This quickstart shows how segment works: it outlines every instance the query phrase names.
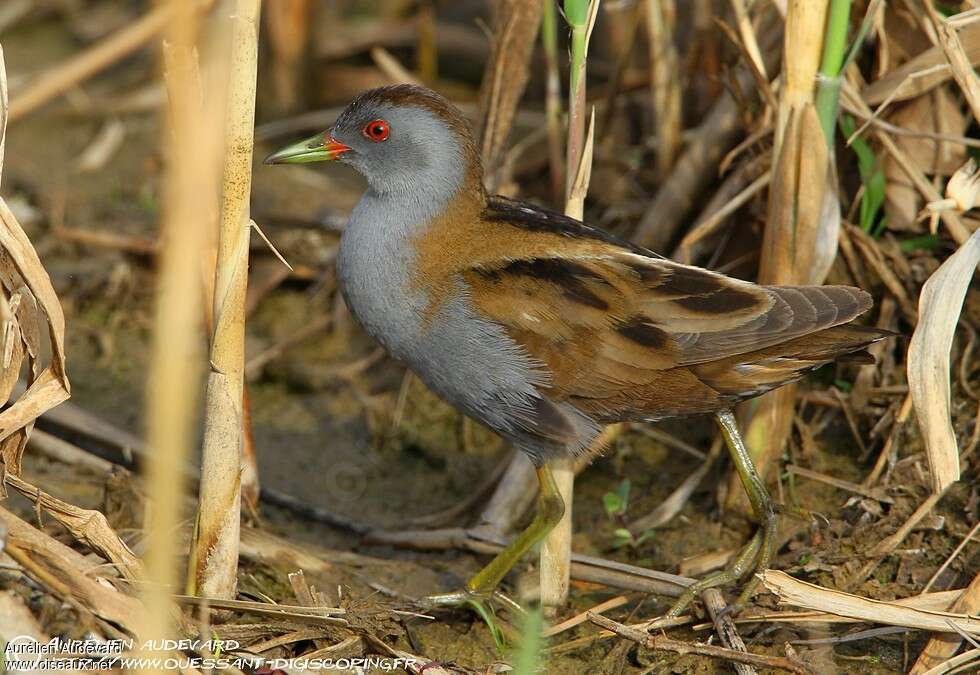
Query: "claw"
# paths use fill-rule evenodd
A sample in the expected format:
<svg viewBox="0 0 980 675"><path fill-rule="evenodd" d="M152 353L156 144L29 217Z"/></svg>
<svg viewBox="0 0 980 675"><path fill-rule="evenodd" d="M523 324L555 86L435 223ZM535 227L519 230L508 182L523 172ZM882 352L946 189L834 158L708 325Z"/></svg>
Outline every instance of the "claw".
<svg viewBox="0 0 980 675"><path fill-rule="evenodd" d="M774 502L773 507L777 514L793 517L812 524L817 520L822 521L825 527L830 525L829 519L823 514L802 507L790 506Z"/></svg>
<svg viewBox="0 0 980 675"><path fill-rule="evenodd" d="M745 605L739 600L727 605L717 612L716 618L722 618L728 616L733 617L737 615L743 610Z"/></svg>
<svg viewBox="0 0 980 675"><path fill-rule="evenodd" d="M517 634L514 628L504 620L498 617L494 609L495 604L522 617L526 616L526 611L517 602L498 590L484 592L465 589L460 591L428 596L417 601L420 607L426 610L430 610L434 608L467 608L472 610L484 621L491 632L498 649L504 650L507 639L516 639Z"/></svg>

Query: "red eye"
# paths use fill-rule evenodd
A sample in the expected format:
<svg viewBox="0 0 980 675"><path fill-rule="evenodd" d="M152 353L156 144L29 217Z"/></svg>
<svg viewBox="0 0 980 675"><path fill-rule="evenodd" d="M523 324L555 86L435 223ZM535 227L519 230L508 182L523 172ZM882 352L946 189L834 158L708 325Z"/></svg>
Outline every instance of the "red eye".
<svg viewBox="0 0 980 675"><path fill-rule="evenodd" d="M388 123L382 119L378 119L368 123L363 129L363 133L366 137L375 142L380 142L384 141L388 138L390 130Z"/></svg>

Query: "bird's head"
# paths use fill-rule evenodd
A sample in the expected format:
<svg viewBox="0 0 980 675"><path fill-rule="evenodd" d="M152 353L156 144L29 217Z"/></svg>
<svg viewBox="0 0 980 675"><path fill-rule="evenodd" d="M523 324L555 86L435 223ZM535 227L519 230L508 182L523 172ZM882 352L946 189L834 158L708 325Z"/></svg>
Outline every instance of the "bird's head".
<svg viewBox="0 0 980 675"><path fill-rule="evenodd" d="M482 170L469 127L459 110L440 95L426 88L412 85L395 85L370 90L361 94L349 104L330 129L272 154L264 161L269 164L338 161L350 165L363 174L374 191L381 194L395 194L407 190L415 193L455 191L467 181L482 181Z"/></svg>

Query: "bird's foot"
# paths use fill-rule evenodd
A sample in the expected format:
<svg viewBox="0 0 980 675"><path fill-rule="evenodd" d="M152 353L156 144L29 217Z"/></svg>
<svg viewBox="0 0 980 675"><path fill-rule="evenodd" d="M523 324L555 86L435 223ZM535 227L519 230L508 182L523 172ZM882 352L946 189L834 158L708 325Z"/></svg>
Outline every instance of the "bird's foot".
<svg viewBox="0 0 980 675"><path fill-rule="evenodd" d="M472 610L482 619L489 629L499 649L504 649L508 638L505 634L514 633L513 628L497 616L495 610L497 606L510 610L520 616L524 615L524 610L518 603L498 590L488 591L475 591L467 588L459 591L428 596L418 601L422 608L428 610L436 608L464 608Z"/></svg>
<svg viewBox="0 0 980 675"><path fill-rule="evenodd" d="M485 606L495 604L520 614L525 612L518 603L499 590L485 591L472 590L468 588L460 591L431 595L419 600L419 604L425 609L444 608L457 608L476 605Z"/></svg>
<svg viewBox="0 0 980 675"><path fill-rule="evenodd" d="M809 523L814 524L818 522L825 526L829 525L829 519L821 513L797 506L792 506L775 502L773 502L772 507L776 514L787 516Z"/></svg>
<svg viewBox="0 0 980 675"><path fill-rule="evenodd" d="M725 569L710 575L688 586L671 608L667 612L665 616L671 618L677 617L705 590L719 586L736 583L750 572L755 572L768 566L768 556L760 555L764 545L764 537L762 532L757 532L750 541ZM753 577L746 585L735 604L728 607L729 613L737 613L747 602L757 587L759 580Z"/></svg>

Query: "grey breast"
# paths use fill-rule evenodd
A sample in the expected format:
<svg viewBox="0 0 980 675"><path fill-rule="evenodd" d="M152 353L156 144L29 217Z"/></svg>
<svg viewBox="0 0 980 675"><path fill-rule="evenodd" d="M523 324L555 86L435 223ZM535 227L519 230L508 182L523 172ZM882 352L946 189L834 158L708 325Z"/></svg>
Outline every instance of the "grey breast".
<svg viewBox="0 0 980 675"><path fill-rule="evenodd" d="M367 332L377 339L390 354L407 365L432 389L446 400L505 436L511 436L518 419L526 419L538 394L536 387L546 382L547 374L505 332L501 326L478 316L467 296L464 282L460 279L456 290L428 322L423 319L429 299L412 285L413 253L411 242L419 227L406 216L406 208L394 208L387 200L368 191L354 210L343 235L337 261L338 277L348 307Z"/></svg>

